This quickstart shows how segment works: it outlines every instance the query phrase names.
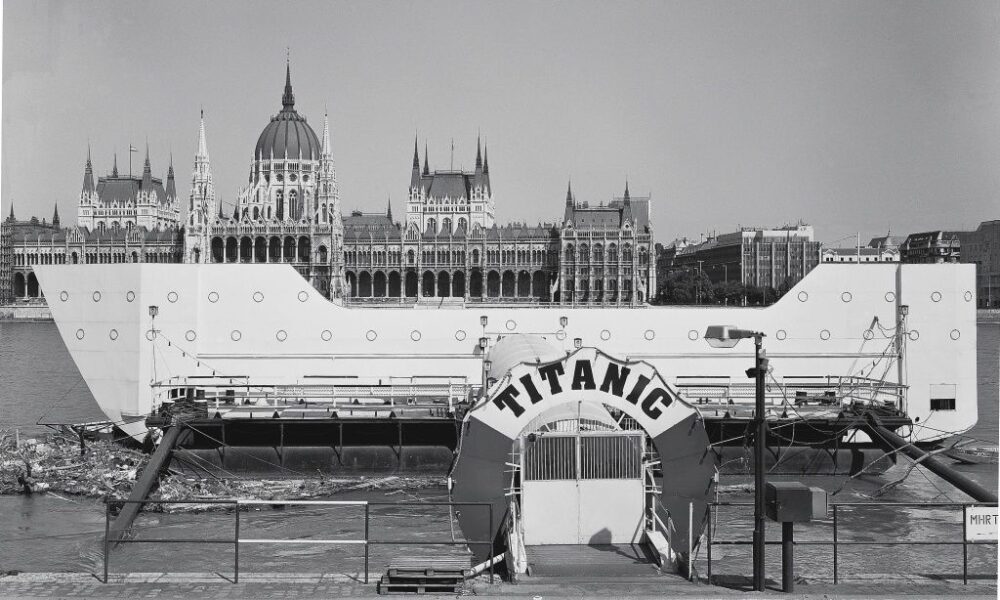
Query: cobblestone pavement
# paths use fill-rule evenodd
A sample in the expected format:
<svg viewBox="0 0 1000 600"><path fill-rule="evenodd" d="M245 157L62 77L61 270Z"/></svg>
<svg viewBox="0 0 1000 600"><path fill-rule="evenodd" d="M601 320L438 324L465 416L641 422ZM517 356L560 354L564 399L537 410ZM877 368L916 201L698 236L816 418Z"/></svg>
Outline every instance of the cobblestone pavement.
<svg viewBox="0 0 1000 600"><path fill-rule="evenodd" d="M676 576L657 576L618 578L558 577L525 579L515 584L498 582L491 585L485 577L469 582L463 594L487 597L576 597L655 598L672 597L695 598L802 598L831 599L904 598L908 600L948 598L997 598L997 580L974 580L963 586L961 581L913 576L879 575L850 580L835 586L828 582L798 583L795 594L780 593L780 583L769 581L769 591L762 593L746 592L742 581L727 581L727 587L690 583ZM198 573L137 573L111 576L109 584L102 583L96 575L85 573L24 573L0 577L0 598L149 598L186 600L244 598L293 599L375 597L378 573L372 573L367 585L355 574L290 574L264 573L242 574L238 584L233 584L226 574Z"/></svg>

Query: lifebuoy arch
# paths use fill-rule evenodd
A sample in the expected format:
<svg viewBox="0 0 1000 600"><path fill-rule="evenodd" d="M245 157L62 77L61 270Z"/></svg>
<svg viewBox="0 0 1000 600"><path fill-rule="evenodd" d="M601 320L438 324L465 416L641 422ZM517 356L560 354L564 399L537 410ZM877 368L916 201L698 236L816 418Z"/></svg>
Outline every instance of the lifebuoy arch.
<svg viewBox="0 0 1000 600"><path fill-rule="evenodd" d="M691 539L697 540L703 527L706 504L715 469L715 461L700 413L676 394L652 365L643 361L620 360L593 348L582 348L555 360L516 363L490 386L485 398L475 405L465 417L460 445L452 471L452 499L456 502L487 502L492 504L494 517L491 531L487 511L470 508L460 510L458 519L466 540L493 540L493 555L505 548L503 528L509 510L510 460L513 443L549 411L575 405L619 412L633 419L651 439L661 462L662 473L659 517L670 527L667 536L673 552L684 555L688 552L689 514L694 514ZM478 560L489 560L486 546L470 547Z"/></svg>

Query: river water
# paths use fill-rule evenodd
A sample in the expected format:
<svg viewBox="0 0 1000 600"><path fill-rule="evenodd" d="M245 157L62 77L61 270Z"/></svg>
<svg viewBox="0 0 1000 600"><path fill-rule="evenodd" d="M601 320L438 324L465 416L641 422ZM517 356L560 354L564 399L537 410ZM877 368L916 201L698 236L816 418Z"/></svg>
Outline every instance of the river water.
<svg viewBox="0 0 1000 600"><path fill-rule="evenodd" d="M104 418L71 361L53 323L0 323L0 429L17 428L24 437L45 431L37 422L77 422ZM0 497L0 570L101 572L104 507L98 500L37 495ZM962 509L946 508L840 508L840 541L960 541ZM442 486L403 492L352 492L336 496L336 500L406 501L407 505L371 506L371 538L385 540L451 540L453 532L447 508L425 504L447 499ZM268 508L241 514L241 538L363 538L364 519L356 506L317 507L307 506L275 511ZM840 549L840 577L869 573L926 573L953 576L961 573L962 546L846 546ZM232 572L233 545L176 544L129 544L111 552L111 571ZM298 545L273 546L246 544L240 546L240 570L262 572L358 572L363 566L362 546ZM1000 372L1000 324L982 323L978 326L979 423L968 435L994 445L998 443L998 376ZM137 523L138 539L197 537L232 539L235 516L230 510L189 514L144 514ZM929 472L919 469L878 500L887 502L964 501L968 498ZM888 482L902 478L909 462L904 460L881 476L849 480L842 477L811 477L804 482L837 492L832 502L869 502L873 493ZM750 507L722 507L715 522L715 539L748 539L752 528ZM830 547L801 546L796 550L798 571L808 579L832 577L832 556ZM465 554L462 546L373 546L370 569L381 570L393 554ZM748 573L748 546L716 546L713 550L713 573ZM996 578L996 545L969 547L970 573ZM956 467L984 485L997 489L996 465L971 465ZM831 520L796 529L796 540L830 540ZM768 577L780 578L779 549L771 548L768 559ZM750 502L749 493L721 495L721 501ZM749 481L732 475L720 481L725 486ZM706 552L701 551L695 565L704 573ZM768 539L780 539L780 528L770 525Z"/></svg>

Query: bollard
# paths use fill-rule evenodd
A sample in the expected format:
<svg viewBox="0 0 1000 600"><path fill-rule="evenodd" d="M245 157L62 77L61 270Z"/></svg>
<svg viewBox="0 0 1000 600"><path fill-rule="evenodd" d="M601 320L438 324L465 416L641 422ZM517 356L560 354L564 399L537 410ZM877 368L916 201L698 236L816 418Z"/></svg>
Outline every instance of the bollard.
<svg viewBox="0 0 1000 600"><path fill-rule="evenodd" d="M783 592L790 593L794 591L794 553L793 522L785 520L782 524L782 588Z"/></svg>

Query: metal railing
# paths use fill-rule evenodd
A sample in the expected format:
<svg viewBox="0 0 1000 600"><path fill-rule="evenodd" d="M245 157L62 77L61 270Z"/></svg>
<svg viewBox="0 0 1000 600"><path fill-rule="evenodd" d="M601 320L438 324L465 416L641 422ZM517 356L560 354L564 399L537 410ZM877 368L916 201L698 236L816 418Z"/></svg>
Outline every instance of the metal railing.
<svg viewBox="0 0 1000 600"><path fill-rule="evenodd" d="M907 386L863 377L849 376L822 375L818 376L786 376L781 378L780 385L770 381L765 388L765 403L772 406L779 406L787 402L797 406L810 404L839 406L853 403L883 405L898 409L902 407ZM716 404L720 405L753 403L756 387L753 382L733 381L727 376L690 376L677 376L674 383L679 396L695 404Z"/></svg>
<svg viewBox="0 0 1000 600"><path fill-rule="evenodd" d="M962 546L963 585L968 583L968 545L985 545L981 543L968 541L966 534L966 512L970 506L997 507L996 503L965 502L843 502L829 504L832 514L832 540L796 540L791 543L796 546L832 546L833 584L839 584L839 548L845 546ZM840 513L839 508L868 508L904 507L913 508L962 508L962 541L920 540L873 541L869 540L844 540L839 537ZM712 580L712 545L752 545L752 540L713 539L713 524L717 515L713 514L719 506L739 506L752 507L754 503L744 502L713 502L708 505L708 525L706 529L706 541L707 579L710 584ZM782 540L765 541L766 545L782 545ZM801 525L823 525L825 521L813 521Z"/></svg>
<svg viewBox="0 0 1000 600"><path fill-rule="evenodd" d="M234 575L231 581L234 585L239 582L240 564L239 552L240 544L291 544L364 545L364 583L369 584L370 545L485 545L489 548L487 552L490 583L494 583L494 561L492 556L493 540L412 540L370 539L371 506L448 506L451 518L451 507L484 506L488 509L488 531L493 532L494 513L492 504L487 502L386 502L307 500L246 500L236 499L202 500L136 500L105 498L105 533L103 543L103 583L109 583L109 567L111 543L151 543L232 544L234 552ZM111 508L112 504L152 504L225 505L235 507L233 538L159 538L147 539L125 538L112 542L110 538ZM364 506L364 537L356 539L278 538L240 538L241 507L261 505L353 506Z"/></svg>

